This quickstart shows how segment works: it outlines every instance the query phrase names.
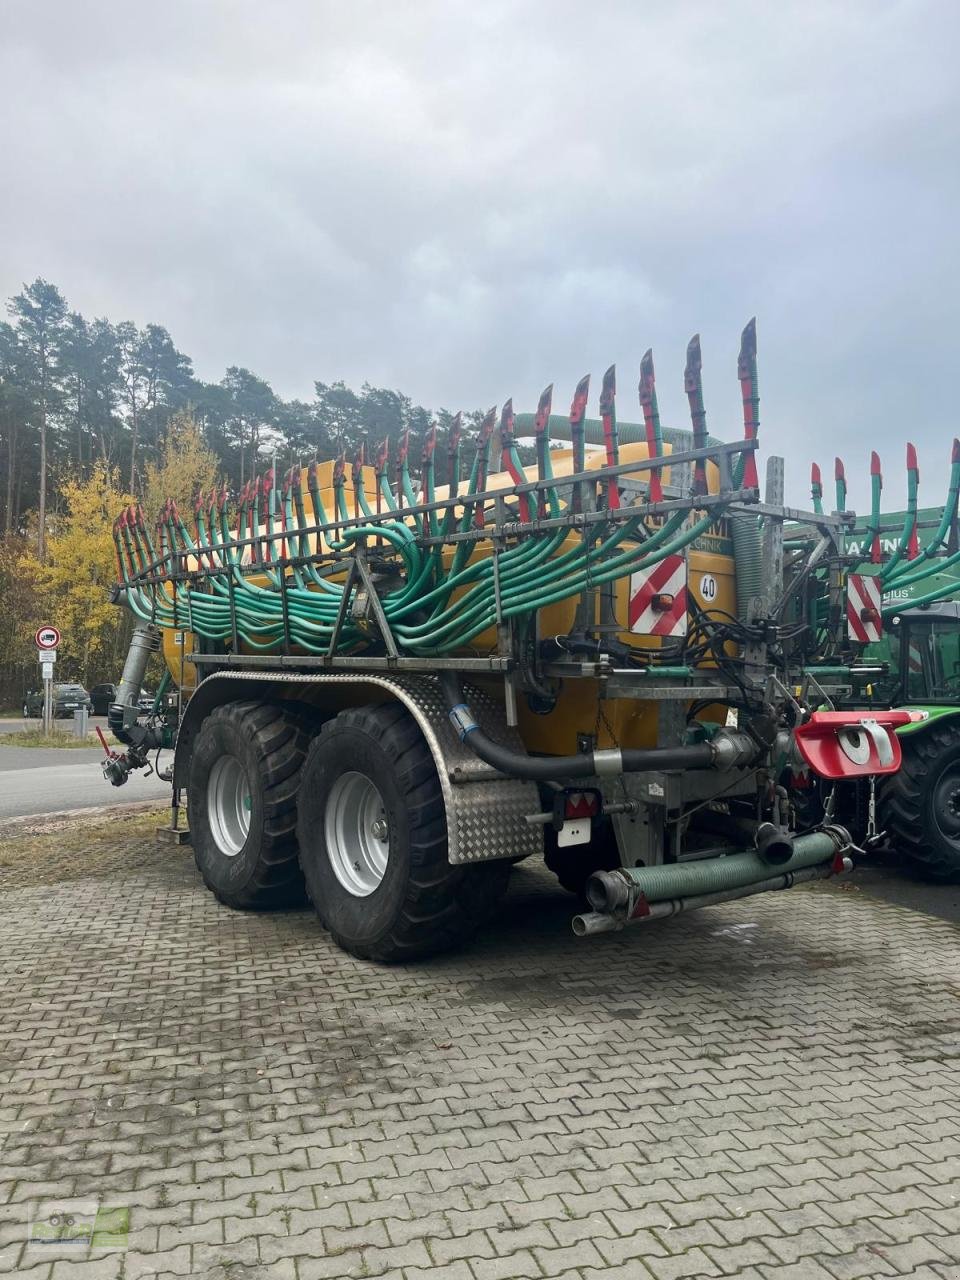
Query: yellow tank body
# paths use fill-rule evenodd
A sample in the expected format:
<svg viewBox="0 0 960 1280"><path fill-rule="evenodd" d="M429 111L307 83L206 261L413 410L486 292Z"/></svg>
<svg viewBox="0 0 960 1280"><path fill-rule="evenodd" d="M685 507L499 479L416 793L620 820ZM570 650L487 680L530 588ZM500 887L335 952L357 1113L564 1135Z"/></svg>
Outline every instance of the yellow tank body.
<svg viewBox="0 0 960 1280"><path fill-rule="evenodd" d="M591 735L599 747L650 747L657 743L658 705L654 699L601 699L599 681L578 678L565 681L552 712L538 715L521 696L518 708L520 733L529 751L551 754L570 754L576 751L579 734ZM688 549L688 592L702 609L736 615L735 564L725 521L721 521ZM196 668L186 660L196 643L192 633L163 630L163 655L174 681L188 691L196 684ZM537 639L568 634L573 624L579 598L574 596L540 608L537 618ZM614 612L622 628L617 638L639 649L658 649L662 642L657 638L631 634L628 627L629 578L621 578L614 583ZM317 463L318 491L329 521L336 509L333 480L334 462ZM492 628L475 638L464 656L486 655L496 650L496 629ZM551 450L550 459L558 481L574 470L571 450ZM373 467L363 466L363 489L371 508L376 509L376 479ZM645 442L621 445L620 463L648 458ZM511 490L515 482L508 472L490 474L486 488ZM302 473L303 502L308 522L315 520L306 467ZM491 555L491 542L480 540L471 555L470 562ZM708 491L717 493L719 478L716 465L707 463ZM308 535L310 551L315 554L330 550L318 535ZM587 470L597 470L605 464L602 450L587 459ZM349 514L354 515L353 485L348 479L345 492ZM581 535L570 533L563 550L576 546ZM444 562L448 567L454 553L451 547L444 547ZM435 499L442 501L449 491L438 486ZM663 484L670 485L668 465L661 472ZM637 471L636 479L647 479L647 472ZM664 454L669 455L672 447L664 445ZM273 534L279 542L279 524Z"/></svg>
<svg viewBox="0 0 960 1280"><path fill-rule="evenodd" d="M166 628L162 632L162 655L175 685L186 691L191 691L195 687L197 678L195 666L186 659L195 649L195 635L188 630L177 631Z"/></svg>

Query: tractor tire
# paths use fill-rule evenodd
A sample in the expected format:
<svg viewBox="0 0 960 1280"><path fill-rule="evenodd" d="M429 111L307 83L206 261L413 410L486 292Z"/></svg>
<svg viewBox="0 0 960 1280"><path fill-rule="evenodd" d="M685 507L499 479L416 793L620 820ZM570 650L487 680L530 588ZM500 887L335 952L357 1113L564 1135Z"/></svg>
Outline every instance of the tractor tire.
<svg viewBox="0 0 960 1280"><path fill-rule="evenodd" d="M591 874L603 870L613 870L621 866L621 862L615 832L608 818L599 823L589 844L564 847L559 847L556 832L549 825L545 830L545 851L544 858L547 868L555 874L561 886L567 891L585 901L585 885Z"/></svg>
<svg viewBox="0 0 960 1280"><path fill-rule="evenodd" d="M188 788L188 810L196 864L206 886L222 903L237 909L271 909L304 903L305 891L297 855L296 818L298 789L309 736L295 714L276 705L259 702L234 702L215 708L200 727L193 753Z"/></svg>
<svg viewBox="0 0 960 1280"><path fill-rule="evenodd" d="M903 758L900 771L883 781L878 798L879 821L894 845L911 859L928 879L944 883L960 881L960 723L954 728L951 724L910 735L901 740Z"/></svg>
<svg viewBox="0 0 960 1280"><path fill-rule="evenodd" d="M413 717L401 704L393 702L344 710L326 723L311 744L304 767L298 821L300 857L308 894L322 923L340 947L358 958L387 963L403 962L445 951L462 944L491 913L506 888L511 865L505 860L463 865L449 864L445 806L433 757Z"/></svg>

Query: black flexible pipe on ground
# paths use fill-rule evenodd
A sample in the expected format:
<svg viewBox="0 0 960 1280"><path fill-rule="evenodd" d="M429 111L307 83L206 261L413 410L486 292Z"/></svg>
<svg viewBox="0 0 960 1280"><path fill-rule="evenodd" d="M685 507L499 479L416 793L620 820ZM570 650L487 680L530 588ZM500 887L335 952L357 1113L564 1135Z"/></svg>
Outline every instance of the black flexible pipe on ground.
<svg viewBox="0 0 960 1280"><path fill-rule="evenodd" d="M571 756L536 757L513 751L500 745L484 733L475 720L465 699L460 682L453 672L442 672L439 677L451 720L459 736L481 760L505 775L537 781L598 776L628 772L707 769L715 765L715 752L709 743L663 748L642 749L628 748L579 753Z"/></svg>

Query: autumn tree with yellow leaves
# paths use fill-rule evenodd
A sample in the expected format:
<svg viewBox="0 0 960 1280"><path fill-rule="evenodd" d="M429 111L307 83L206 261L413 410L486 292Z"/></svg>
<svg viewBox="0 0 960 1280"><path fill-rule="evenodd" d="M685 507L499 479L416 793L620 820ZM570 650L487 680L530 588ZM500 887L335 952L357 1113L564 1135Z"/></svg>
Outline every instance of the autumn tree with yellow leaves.
<svg viewBox="0 0 960 1280"><path fill-rule="evenodd" d="M187 517L198 491L208 492L218 480L219 465L216 456L206 445L200 428L192 413L184 411L173 415L157 462L147 463L144 476L144 508L148 524L152 525L157 519L163 502L169 498L175 499L179 510Z"/></svg>
<svg viewBox="0 0 960 1280"><path fill-rule="evenodd" d="M45 620L58 626L62 637L57 663L63 674L87 684L107 678L122 664L127 633L125 612L110 603L110 592L118 576L112 528L116 516L133 499L120 488L117 472L98 461L86 480L68 480L60 484L61 507L52 532L48 534L46 563L37 567L39 604Z"/></svg>
<svg viewBox="0 0 960 1280"><path fill-rule="evenodd" d="M129 612L110 603L110 594L118 575L112 531L114 519L134 499L122 488L117 470L98 460L85 478L61 479L57 511L49 519L44 564L38 560L35 540L27 536L0 538L0 677L5 702L16 707L27 689L37 685L39 676L32 637L42 623L54 623L61 632L56 675L86 684L118 680L133 623ZM208 491L217 481L217 459L204 443L201 431L190 413L174 415L158 461L145 467L145 507L148 523L154 523L164 498L174 497L186 516L198 491Z"/></svg>

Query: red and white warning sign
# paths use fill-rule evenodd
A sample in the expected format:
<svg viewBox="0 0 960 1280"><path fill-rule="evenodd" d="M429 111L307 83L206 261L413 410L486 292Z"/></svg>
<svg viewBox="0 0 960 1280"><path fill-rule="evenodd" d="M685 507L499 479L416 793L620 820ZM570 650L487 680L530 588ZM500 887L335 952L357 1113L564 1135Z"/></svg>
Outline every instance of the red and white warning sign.
<svg viewBox="0 0 960 1280"><path fill-rule="evenodd" d="M847 582L847 613L848 635L853 641L861 643L874 643L880 640L882 632L881 597L881 585L878 577L850 573Z"/></svg>
<svg viewBox="0 0 960 1280"><path fill-rule="evenodd" d="M675 638L684 637L687 631L687 564L683 554L669 555L650 568L631 574L628 616L629 631L636 634Z"/></svg>

